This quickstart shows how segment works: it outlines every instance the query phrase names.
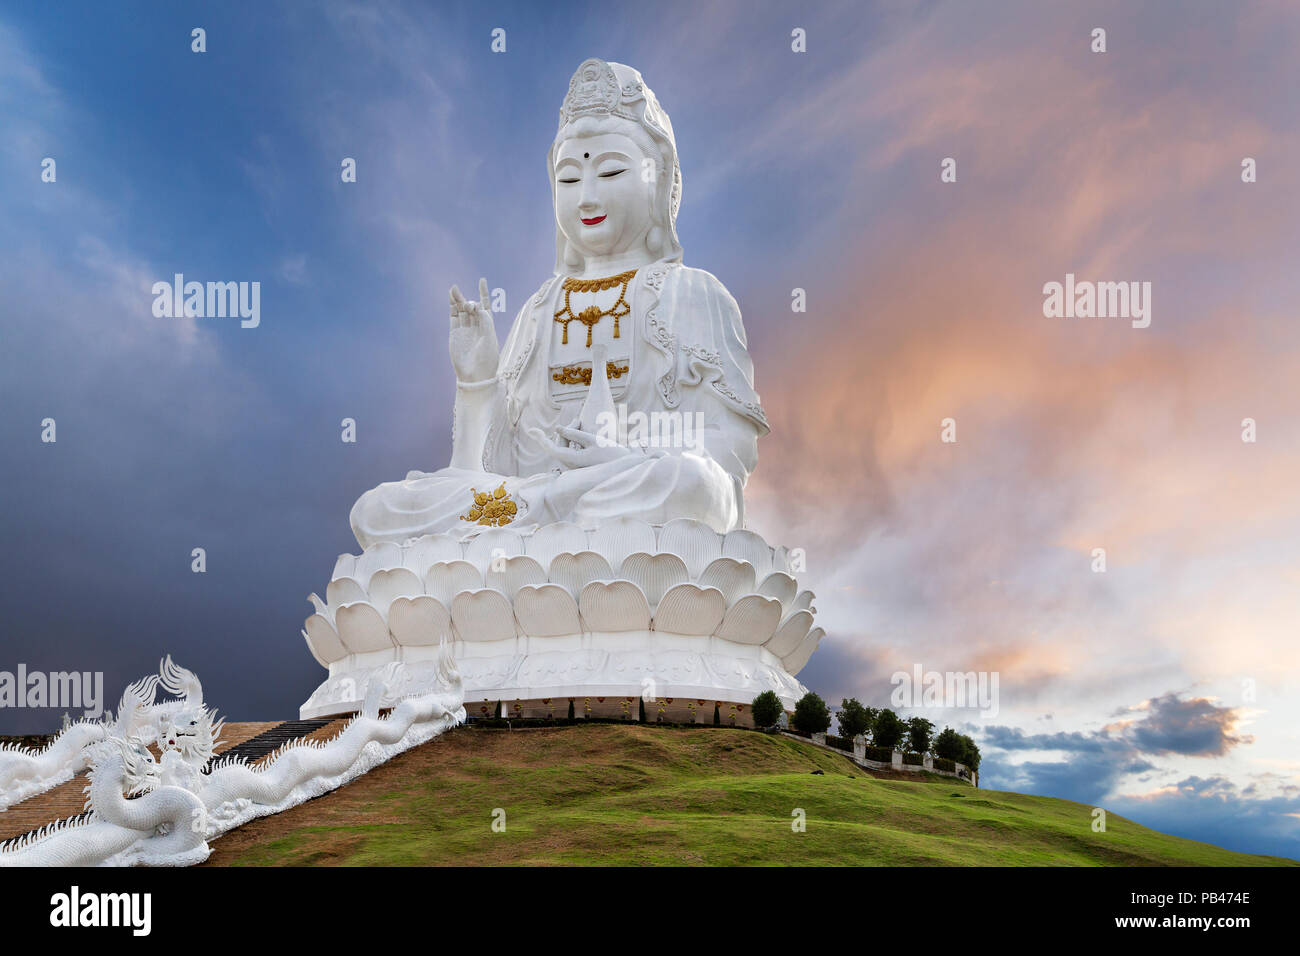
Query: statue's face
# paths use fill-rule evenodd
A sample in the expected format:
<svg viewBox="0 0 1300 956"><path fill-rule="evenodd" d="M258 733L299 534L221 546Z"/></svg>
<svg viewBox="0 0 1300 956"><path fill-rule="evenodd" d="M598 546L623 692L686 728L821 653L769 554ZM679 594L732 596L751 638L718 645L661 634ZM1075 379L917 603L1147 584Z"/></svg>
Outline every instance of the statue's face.
<svg viewBox="0 0 1300 956"><path fill-rule="evenodd" d="M586 256L620 254L643 242L652 222L653 182L646 182L642 174L647 156L631 138L620 133L602 132L597 134L571 137L563 142L555 157L556 215L560 230L570 243Z"/></svg>

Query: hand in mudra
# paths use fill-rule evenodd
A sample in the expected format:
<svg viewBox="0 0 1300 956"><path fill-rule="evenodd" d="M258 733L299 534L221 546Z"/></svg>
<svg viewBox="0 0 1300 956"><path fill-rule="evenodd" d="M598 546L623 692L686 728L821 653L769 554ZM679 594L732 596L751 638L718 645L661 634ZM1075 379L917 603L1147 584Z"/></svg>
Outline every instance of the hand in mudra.
<svg viewBox="0 0 1300 956"><path fill-rule="evenodd" d="M622 459L637 452L627 446L612 442L583 430L576 425L559 428L555 439L546 439L552 457L569 469L576 469L598 465Z"/></svg>
<svg viewBox="0 0 1300 956"><path fill-rule="evenodd" d="M450 325L449 348L451 359L458 381L465 383L480 382L491 378L496 374L499 361L499 345L491 313L489 291L486 279L481 277L479 284L480 301L476 302L464 298L455 285L450 288Z"/></svg>

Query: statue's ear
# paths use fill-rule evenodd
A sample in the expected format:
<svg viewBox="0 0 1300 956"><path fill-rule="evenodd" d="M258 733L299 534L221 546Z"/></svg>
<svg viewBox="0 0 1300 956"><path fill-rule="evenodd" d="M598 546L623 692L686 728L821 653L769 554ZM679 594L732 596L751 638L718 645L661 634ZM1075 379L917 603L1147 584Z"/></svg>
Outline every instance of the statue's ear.
<svg viewBox="0 0 1300 956"><path fill-rule="evenodd" d="M662 257L664 253L665 241L665 236L664 231L659 225L654 225L647 232L645 241L648 251L657 259Z"/></svg>

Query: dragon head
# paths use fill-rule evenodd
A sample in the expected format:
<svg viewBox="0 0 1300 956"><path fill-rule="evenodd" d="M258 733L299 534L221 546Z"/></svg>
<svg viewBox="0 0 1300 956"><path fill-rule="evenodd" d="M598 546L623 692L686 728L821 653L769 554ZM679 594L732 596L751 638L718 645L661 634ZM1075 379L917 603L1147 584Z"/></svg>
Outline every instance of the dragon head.
<svg viewBox="0 0 1300 956"><path fill-rule="evenodd" d="M89 776L92 785L99 774L112 771L113 765L120 764L123 793L128 796L140 795L153 789L160 783L160 767L146 745L138 738L111 737L89 748L90 764Z"/></svg>
<svg viewBox="0 0 1300 956"><path fill-rule="evenodd" d="M161 724L158 742L163 752L176 750L187 763L203 765L211 758L224 721L217 721L215 711L201 707L186 707L166 717Z"/></svg>

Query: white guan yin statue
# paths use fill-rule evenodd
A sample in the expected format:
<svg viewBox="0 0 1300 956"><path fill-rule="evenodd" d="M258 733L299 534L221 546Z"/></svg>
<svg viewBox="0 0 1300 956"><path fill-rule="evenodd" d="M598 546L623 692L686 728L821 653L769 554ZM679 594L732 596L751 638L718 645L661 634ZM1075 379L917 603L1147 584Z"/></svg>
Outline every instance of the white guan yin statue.
<svg viewBox="0 0 1300 956"><path fill-rule="evenodd" d="M301 708L304 717L356 710L373 669L398 659L417 676L443 639L450 641L464 681L467 711L477 717L499 701L512 714L562 717L572 699L578 714L619 717L637 697L656 702L667 719L712 720L717 706L728 721L747 722L749 704L760 691L774 690L789 709L805 690L795 679L824 633L813 627L812 593L798 590L786 548L773 548L745 525L744 486L757 461L757 440L769 430L757 393L741 315L733 297L711 273L684 266L676 226L683 185L671 123L637 70L590 58L572 76L547 162L556 219L556 271L521 308L503 347L499 347L483 279L476 302L450 290L450 355L457 380L451 465L435 473L415 472L366 492L353 507L350 522L363 554L340 556L324 602L315 595L303 636L331 676Z"/></svg>

